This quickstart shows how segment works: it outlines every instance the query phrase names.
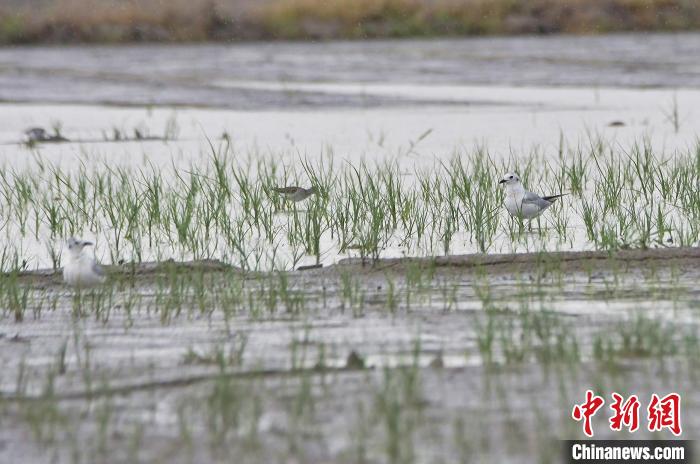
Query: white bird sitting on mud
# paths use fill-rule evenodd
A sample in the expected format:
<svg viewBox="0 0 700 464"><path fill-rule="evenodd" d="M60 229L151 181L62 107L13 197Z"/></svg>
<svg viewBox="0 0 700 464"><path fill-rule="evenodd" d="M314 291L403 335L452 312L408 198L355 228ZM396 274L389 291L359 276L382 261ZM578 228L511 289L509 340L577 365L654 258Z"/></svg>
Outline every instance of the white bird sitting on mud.
<svg viewBox="0 0 700 464"><path fill-rule="evenodd" d="M103 269L96 261L93 257L84 252L84 248L92 244L92 242L79 240L71 236L67 241L68 255L67 261L63 269L63 276L65 283L73 287L82 288L93 287L104 283L107 278Z"/></svg>
<svg viewBox="0 0 700 464"><path fill-rule="evenodd" d="M504 204L508 212L511 216L521 220L526 219L529 221L539 216L559 198L568 194L560 194L541 197L534 193L527 191L522 184L519 176L515 173L507 173L499 182L499 184L505 184L506 195Z"/></svg>
<svg viewBox="0 0 700 464"><path fill-rule="evenodd" d="M289 187L280 187L274 188L274 191L278 193L286 198L295 202L299 202L304 200L310 196L318 193L318 189L314 186L308 189L302 187L294 186Z"/></svg>

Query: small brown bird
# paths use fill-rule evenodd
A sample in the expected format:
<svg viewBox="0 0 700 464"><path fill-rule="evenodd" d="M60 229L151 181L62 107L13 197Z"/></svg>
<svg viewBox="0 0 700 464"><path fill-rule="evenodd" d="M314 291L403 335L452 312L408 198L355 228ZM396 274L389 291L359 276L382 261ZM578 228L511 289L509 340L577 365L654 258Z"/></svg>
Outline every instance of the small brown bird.
<svg viewBox="0 0 700 464"><path fill-rule="evenodd" d="M276 192L283 196L287 199L295 202L299 202L304 200L313 195L318 193L318 189L314 186L308 189L302 187L294 186L288 187L279 187L272 189Z"/></svg>

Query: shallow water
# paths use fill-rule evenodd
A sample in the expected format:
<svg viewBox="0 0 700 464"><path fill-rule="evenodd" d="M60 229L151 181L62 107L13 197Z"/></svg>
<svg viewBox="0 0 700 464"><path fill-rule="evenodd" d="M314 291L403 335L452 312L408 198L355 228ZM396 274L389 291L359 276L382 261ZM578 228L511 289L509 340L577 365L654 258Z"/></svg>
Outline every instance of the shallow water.
<svg viewBox="0 0 700 464"><path fill-rule="evenodd" d="M225 318L227 308L214 304L197 307L197 272L182 277L190 298L168 308L156 298L172 295L169 285L155 284L162 276L122 281L95 293L110 296L107 304L85 305L79 317L73 293L40 279L33 282L24 322L0 324L2 413L0 440L13 446L0 447L0 456L9 461L25 454L40 462L53 456L63 462L80 455L80 461L135 462L134 454L149 462L217 462L227 455L245 456L244 462L359 462L402 462L450 462L470 456L480 462L540 462L560 456L558 440L581 437L581 428L569 416L573 402L582 400L586 388L637 394L642 398L671 389L683 395L683 432L692 437L699 430L697 383L692 367L698 348L697 282L697 262L632 265L622 272L604 260L582 265L589 271L551 273L536 266L488 273L457 267L423 268L420 285L403 267L361 268L351 265L287 275L285 286L292 300L285 299L277 276L214 275L205 297L215 301L239 282L255 295L262 288L277 288L277 303L270 306L268 290L251 306L246 298ZM595 421L596 437L620 438L608 430L603 413ZM600 340L614 349L610 359L595 353ZM348 363L354 352L365 366ZM55 309L46 308L45 300L56 297ZM348 275L355 294L348 296ZM641 430L633 438L648 436Z"/></svg>
<svg viewBox="0 0 700 464"><path fill-rule="evenodd" d="M571 406L590 388L646 396L675 390L683 395L684 437L698 434L698 272L697 261L676 266L600 264L564 272L554 268L481 272L445 267L437 270L343 266L285 274L215 275L213 285L194 272L180 280L128 278L97 292L79 306L72 291L46 279L0 288L0 460L10 462L230 462L231 455L241 462L558 462L559 439L582 437L580 426L570 419ZM114 47L0 48L0 107L0 164L6 174L29 173L41 189L54 181L46 165L74 174L82 165L102 171L112 168L163 172L164 182L212 160L207 138L218 144L223 133L230 135L232 160L273 159L280 170L300 170L300 161L333 157L337 167L392 159L410 184L416 172L482 147L504 168L535 153L538 167L557 160L561 144L586 147L599 135L622 156L641 140L665 155L695 147L700 108L700 34L498 38L454 40ZM21 232L15 218L2 225L0 236L32 269L51 266L50 252L61 248L62 239L47 232L51 203L38 194L40 233ZM24 128L57 125L72 142L28 147L19 144ZM114 230L102 223L71 232L97 241L97 258L108 264ZM570 223L568 241L548 243L546 249L591 249L580 223ZM190 259L191 251L163 241L141 259ZM145 135L171 135L170 140L110 140L115 131L132 137L136 128ZM502 229L490 254L517 249ZM451 253L474 251L475 245L458 233ZM343 258L329 241L321 260L327 266ZM614 438L600 413L596 418L597 437ZM682 121L676 131L668 117L675 98ZM561 211L577 214L581 198L569 198ZM407 253L394 243L381 252L383 257ZM115 260L136 261L128 246ZM408 253L442 254L441 245ZM355 351L366 367L347 361ZM524 248L540 249L533 238Z"/></svg>
<svg viewBox="0 0 700 464"><path fill-rule="evenodd" d="M627 34L584 37L565 36L305 43L260 43L238 44L53 47L0 48L0 100L22 102L136 105L179 105L216 107L240 110L339 107L372 107L411 103L410 96L399 99L373 98L325 92L284 92L218 86L219 81L309 83L371 83L449 85L548 86L697 88L700 84L700 70L696 59L700 54L700 34Z"/></svg>

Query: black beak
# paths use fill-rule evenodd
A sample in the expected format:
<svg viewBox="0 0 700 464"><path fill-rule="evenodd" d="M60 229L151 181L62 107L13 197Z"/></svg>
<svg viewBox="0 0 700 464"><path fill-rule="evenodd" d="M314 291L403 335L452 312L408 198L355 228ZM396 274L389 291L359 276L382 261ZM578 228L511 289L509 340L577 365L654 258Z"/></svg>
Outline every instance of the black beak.
<svg viewBox="0 0 700 464"><path fill-rule="evenodd" d="M93 245L93 243L89 241L86 241L82 242L82 245L85 246L89 246Z"/></svg>
<svg viewBox="0 0 700 464"><path fill-rule="evenodd" d="M505 183L508 182L504 179L501 179L499 182L499 184Z"/></svg>

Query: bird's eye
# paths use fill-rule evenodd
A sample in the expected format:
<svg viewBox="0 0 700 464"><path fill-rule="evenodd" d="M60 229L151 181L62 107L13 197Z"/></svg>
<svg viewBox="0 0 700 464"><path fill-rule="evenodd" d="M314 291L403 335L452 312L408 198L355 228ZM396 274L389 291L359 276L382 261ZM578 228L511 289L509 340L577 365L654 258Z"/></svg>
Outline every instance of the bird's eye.
<svg viewBox="0 0 700 464"><path fill-rule="evenodd" d="M513 179L513 176L512 175L508 178Z"/></svg>

